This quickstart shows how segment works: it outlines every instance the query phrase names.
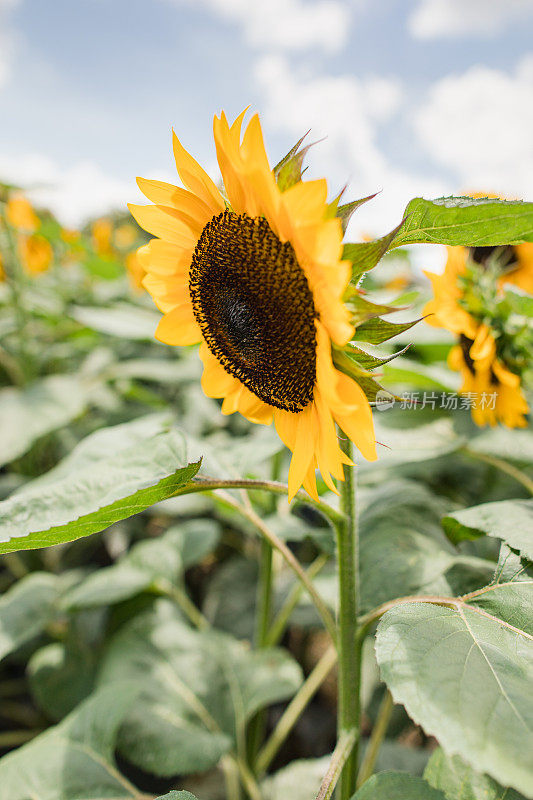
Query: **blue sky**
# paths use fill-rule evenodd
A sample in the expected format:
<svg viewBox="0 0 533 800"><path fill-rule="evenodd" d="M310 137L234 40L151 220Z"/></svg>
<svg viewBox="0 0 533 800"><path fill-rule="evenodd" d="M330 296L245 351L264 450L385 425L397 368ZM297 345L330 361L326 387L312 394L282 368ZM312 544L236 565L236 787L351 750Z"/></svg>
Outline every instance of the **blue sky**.
<svg viewBox="0 0 533 800"><path fill-rule="evenodd" d="M409 196L478 190L533 197L533 0L74 0L0 0L0 176L34 186L34 198L50 204L68 225L130 199L138 200L134 175L173 179L169 132L173 125L185 145L217 176L211 135L213 114L224 107L232 117L249 103L261 114L270 157L273 163L310 127L313 138L328 135L310 154L310 175L326 174L334 191L348 181L353 198L381 189L380 198L360 211L358 229L380 234L398 221Z"/></svg>

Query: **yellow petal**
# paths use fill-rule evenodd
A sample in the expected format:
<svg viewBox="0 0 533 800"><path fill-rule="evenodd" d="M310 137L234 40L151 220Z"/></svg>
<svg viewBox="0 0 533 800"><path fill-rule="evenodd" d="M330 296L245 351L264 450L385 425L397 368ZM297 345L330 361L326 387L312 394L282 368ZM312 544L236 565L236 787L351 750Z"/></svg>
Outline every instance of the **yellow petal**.
<svg viewBox="0 0 533 800"><path fill-rule="evenodd" d="M173 131L173 148L176 165L178 173L185 186L200 197L210 208L213 207L219 211L223 211L225 206L223 199L215 184L194 158L185 150L175 133Z"/></svg>
<svg viewBox="0 0 533 800"><path fill-rule="evenodd" d="M180 283L175 280L170 280L150 274L143 277L142 284L152 297L158 308L165 313L169 312L177 306L191 303L190 297L188 283Z"/></svg>
<svg viewBox="0 0 533 800"><path fill-rule="evenodd" d="M297 414L297 421L296 438L292 458L290 463L288 481L288 493L290 502L303 483L308 473L312 461L314 457L314 449L316 440L318 433L318 423L315 406L311 402L305 409Z"/></svg>
<svg viewBox="0 0 533 800"><path fill-rule="evenodd" d="M190 304L184 304L167 313L160 321L155 332L155 338L164 343L172 345L179 345L183 346L187 345L196 344L201 341L202 337L201 331L194 317Z"/></svg>
<svg viewBox="0 0 533 800"><path fill-rule="evenodd" d="M342 373L338 373L338 384L339 393L347 406L353 407L357 404L357 410L346 413L340 413L334 412L334 416L340 427L356 446L366 460L373 461L377 459L375 434L371 409L369 403L360 386L353 380Z"/></svg>
<svg viewBox="0 0 533 800"><path fill-rule="evenodd" d="M160 239L152 239L149 244L142 247L138 252L142 251L141 256L141 262L147 271L160 276L178 276L187 281L193 252L191 248L185 248L175 244L170 243Z"/></svg>
<svg viewBox="0 0 533 800"><path fill-rule="evenodd" d="M184 245L195 248L198 238L190 227L181 220L159 207L151 205L146 206L133 204L127 204L132 215L140 226L145 230L155 236L177 245Z"/></svg>
<svg viewBox="0 0 533 800"><path fill-rule="evenodd" d="M195 219L204 227L214 214L218 213L218 209L212 205L208 206L203 200L194 194L184 189L162 181L150 180L138 177L137 182L140 189L147 198L157 205L165 206L169 206Z"/></svg>
<svg viewBox="0 0 533 800"><path fill-rule="evenodd" d="M204 366L201 382L202 388L204 392L208 397L217 398L223 397L231 391L235 385L237 379L225 370L212 353L204 342L202 342L199 350L199 354Z"/></svg>

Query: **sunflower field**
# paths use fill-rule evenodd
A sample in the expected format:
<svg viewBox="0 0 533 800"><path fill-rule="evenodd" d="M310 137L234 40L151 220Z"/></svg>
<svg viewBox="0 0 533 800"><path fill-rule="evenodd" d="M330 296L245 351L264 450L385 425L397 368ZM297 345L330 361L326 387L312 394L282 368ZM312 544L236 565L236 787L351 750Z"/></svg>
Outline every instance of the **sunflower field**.
<svg viewBox="0 0 533 800"><path fill-rule="evenodd" d="M325 179L306 180L303 161L313 157L304 138L284 157L267 156L258 115L228 121L223 113L213 123L219 175L209 175L174 134L176 185L144 178L137 181L148 203L91 220L81 230L65 229L46 208L33 207L21 186L0 184L0 800L315 800L486 800L533 798L533 435L529 426L533 343L533 203L485 196L414 199L398 213L398 227L368 241L347 242L348 221L369 198L331 197ZM416 244L447 246L442 274L418 271L411 256Z"/></svg>

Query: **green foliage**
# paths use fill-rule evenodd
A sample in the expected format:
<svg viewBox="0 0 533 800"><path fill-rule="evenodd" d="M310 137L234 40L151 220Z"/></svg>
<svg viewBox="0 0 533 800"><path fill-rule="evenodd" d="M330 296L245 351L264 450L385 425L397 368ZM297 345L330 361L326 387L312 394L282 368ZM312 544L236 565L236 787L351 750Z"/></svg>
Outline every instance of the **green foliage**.
<svg viewBox="0 0 533 800"><path fill-rule="evenodd" d="M111 524L141 511L155 503L173 495L197 473L200 463L179 467L186 459L183 435L176 431L166 429L166 421L160 417L150 417L95 432L76 447L70 456L47 474L0 504L0 552L38 548L76 539L102 530Z"/></svg>
<svg viewBox="0 0 533 800"><path fill-rule="evenodd" d="M51 242L56 262L46 274L29 279L22 274L17 307L9 282L0 284L0 553L0 740L7 753L0 758L0 800L196 800L223 800L245 795L253 800L314 800L330 764L335 743L337 682L329 642L313 602L284 559L296 558L340 627L336 530L343 504L319 481L320 506L301 499L288 506L282 485L264 490L271 479L287 482L288 458L274 427L251 425L237 415L222 416L219 403L200 390L201 364L194 351L163 346L152 337L160 316L145 296L129 291L122 275L126 253L145 240L136 228L128 246L117 244L121 218L112 220L109 244L98 247L90 226L69 244L56 220L42 217L40 230ZM399 397L407 389L452 393L458 379L445 364L454 336L420 322L425 290L403 246L417 241L472 245L532 240L532 204L449 199L411 201L398 228L374 241L345 245L344 257L352 263L352 282L344 298L357 331L352 343L331 349L335 366L354 378L377 408L374 417L379 459L370 463L358 458L359 608L350 621L364 633L361 701L364 712L359 761L372 754L377 733L384 736L354 800L520 800L531 795L532 579L531 500L526 498L533 462L531 430L475 429L467 411L421 404L408 410ZM490 268L474 276L483 291L467 294L482 316L499 317L498 349L526 379L529 369L531 297L510 285L499 291ZM284 191L303 177L303 138L274 169ZM267 531L289 550L272 554L272 585L265 587L265 561L259 533ZM371 197L341 204L342 192L327 208L346 227L352 213ZM275 758L265 775L256 756L279 729ZM396 702L380 733L385 685ZM382 383L397 402L386 410L376 399ZM329 672L313 687L326 658ZM14 272L9 256L5 260L9 281ZM348 697L359 691L354 677ZM248 491L234 486L246 478Z"/></svg>
<svg viewBox="0 0 533 800"><path fill-rule="evenodd" d="M119 800L126 799L137 800L141 793L117 771L113 755L118 728L128 708L134 700L138 688L126 682L119 686L103 689L81 705L61 723L0 761L0 784L3 795L10 800L26 800L30 797L49 800Z"/></svg>
<svg viewBox="0 0 533 800"><path fill-rule="evenodd" d="M526 557L533 560L533 500L508 500L498 502L488 503L455 512L443 518L442 523L445 531L452 542L456 543L465 539L473 539L486 535L502 539L511 547L519 551Z"/></svg>
<svg viewBox="0 0 533 800"><path fill-rule="evenodd" d="M411 717L438 738L444 750L451 754L459 753L469 763L501 782L527 794L530 790L533 776L530 757L532 738L533 709L527 687L533 676L532 639L532 617L533 583L530 578L492 585L446 607L425 603L411 603L398 606L385 614L378 628L376 651L382 674L396 701L404 703Z"/></svg>
<svg viewBox="0 0 533 800"><path fill-rule="evenodd" d="M394 241L394 246L418 243L436 243L450 245L477 246L493 246L533 241L533 203L526 203L519 201L508 201L485 198L477 199L466 197L448 197L434 200L414 199L407 205L404 215L405 221Z"/></svg>
<svg viewBox="0 0 533 800"><path fill-rule="evenodd" d="M449 800L503 800L524 800L524 796L509 787L504 788L487 775L478 774L458 756L448 756L440 747L431 756L424 774L425 779L435 788L441 790Z"/></svg>
<svg viewBox="0 0 533 800"><path fill-rule="evenodd" d="M433 788L422 778L399 772L384 772L370 778L355 794L353 800L396 800L444 800L445 796L441 791Z"/></svg>
<svg viewBox="0 0 533 800"><path fill-rule="evenodd" d="M118 685L126 679L140 681L144 687L122 730L119 740L119 748L129 760L147 770L159 775L196 772L208 769L243 736L246 723L261 708L288 697L296 691L301 681L299 666L280 650L271 649L251 652L243 645L218 631L194 631L171 608L162 604L157 611L138 616L121 630L111 643L101 668L100 683Z"/></svg>
<svg viewBox="0 0 533 800"><path fill-rule="evenodd" d="M0 440L2 444L0 455L0 466L9 463L24 454L36 440L48 433L67 424L85 411L89 400L89 386L83 383L77 376L63 375L51 375L23 389L9 387L0 390Z"/></svg>

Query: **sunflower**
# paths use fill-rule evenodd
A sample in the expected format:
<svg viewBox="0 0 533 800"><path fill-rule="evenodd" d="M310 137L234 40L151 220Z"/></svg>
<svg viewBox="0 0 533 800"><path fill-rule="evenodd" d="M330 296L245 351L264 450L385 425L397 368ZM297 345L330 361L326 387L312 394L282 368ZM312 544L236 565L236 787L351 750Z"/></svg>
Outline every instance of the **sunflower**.
<svg viewBox="0 0 533 800"><path fill-rule="evenodd" d="M253 116L241 137L244 112L230 126L224 113L214 119L214 136L218 161L225 188L225 196L174 135L173 146L177 170L184 187L138 178L138 186L154 206L130 205L130 211L140 226L156 237L139 250L139 259L147 274L142 282L163 314L155 337L170 345L200 344L199 354L203 363L202 388L209 397L222 398L222 414L240 413L253 423L274 424L282 441L292 452L289 474L289 500L302 485L316 499L315 471L318 467L328 488L337 491L332 478L343 480L343 464L351 463L338 444L335 422L368 460L376 459L376 446L370 405L360 385L333 365L332 345L345 346L354 332L343 296L351 277L351 263L342 260L342 221L330 213L326 180L298 181L283 192L268 162L258 115Z"/></svg>
<svg viewBox="0 0 533 800"><path fill-rule="evenodd" d="M26 271L30 274L37 274L47 271L51 264L53 259L53 252L52 247L46 238L38 234L34 234L30 236L20 236L18 243L18 249L20 260Z"/></svg>
<svg viewBox="0 0 533 800"><path fill-rule="evenodd" d="M469 263L476 268L478 274L482 274L492 258L496 258L499 275L493 283L494 296L502 291L505 284L511 283L526 292L533 288L533 245L526 244L502 248L488 247L467 248L463 247L448 247L448 257L444 272L440 275L425 273L432 283L434 298L425 306L424 313L429 315L426 322L432 326L445 328L458 336L459 343L452 348L448 357L448 366L461 373L463 381L460 391L463 395L472 394L477 398L471 410L473 421L480 426L501 422L509 427L525 427L528 406L522 390L520 375L511 369L502 357L504 336L497 328L497 321L493 319L494 331L481 311L481 307L473 309L467 307ZM479 286L472 289L476 305L482 293Z"/></svg>

